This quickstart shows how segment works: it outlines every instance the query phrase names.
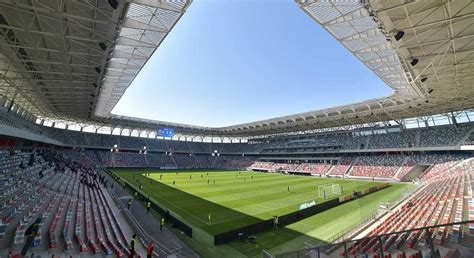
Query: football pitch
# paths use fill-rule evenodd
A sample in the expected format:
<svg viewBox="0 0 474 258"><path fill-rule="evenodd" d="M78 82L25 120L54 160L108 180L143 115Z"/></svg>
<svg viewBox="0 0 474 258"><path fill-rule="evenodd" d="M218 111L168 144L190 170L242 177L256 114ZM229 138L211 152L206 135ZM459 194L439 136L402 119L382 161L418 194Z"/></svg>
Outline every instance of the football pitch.
<svg viewBox="0 0 474 258"><path fill-rule="evenodd" d="M281 216L299 210L302 204L314 201L320 203L338 197L341 192L335 193L328 192L325 200L318 190L318 186L333 184L340 186L344 194L350 193L354 190L362 190L382 183L371 181L323 178L307 176L297 176L274 173L266 173L239 171L194 170L165 171L146 169L114 169L113 171L124 180L138 189L139 185L143 185L142 192L174 215L193 228L193 238L199 237L200 230L210 235L214 235L269 219L276 215ZM408 187L396 185L364 197L357 201L348 203L287 226L283 229L260 234L274 240L267 243L262 242L260 248L270 249L279 247L285 249L281 245L302 235L302 231L309 232L320 224L328 223L328 218L344 215L348 221L341 221L329 227L328 235L318 235L317 240L324 241L332 237L330 233L336 234L358 223L376 210L379 203L402 197L402 191L410 191ZM248 256L257 255L262 251L252 246L250 251L245 244L234 241L224 247L236 249L238 253ZM370 200L366 207L357 207L353 205L365 206L361 201L365 198ZM326 213L337 209L337 214ZM206 254L213 252L219 250L206 250Z"/></svg>

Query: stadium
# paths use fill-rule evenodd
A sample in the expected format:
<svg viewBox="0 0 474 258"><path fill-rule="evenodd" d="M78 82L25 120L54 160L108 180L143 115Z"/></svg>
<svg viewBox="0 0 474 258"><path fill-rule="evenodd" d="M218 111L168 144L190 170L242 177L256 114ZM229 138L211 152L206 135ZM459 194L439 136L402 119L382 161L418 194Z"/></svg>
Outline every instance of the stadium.
<svg viewBox="0 0 474 258"><path fill-rule="evenodd" d="M0 257L378 257L474 257L474 1L467 0L294 0L294 7L366 67L393 91L389 95L333 107L219 127L162 121L115 114L111 112L132 83L193 4L192 0L0 0Z"/></svg>

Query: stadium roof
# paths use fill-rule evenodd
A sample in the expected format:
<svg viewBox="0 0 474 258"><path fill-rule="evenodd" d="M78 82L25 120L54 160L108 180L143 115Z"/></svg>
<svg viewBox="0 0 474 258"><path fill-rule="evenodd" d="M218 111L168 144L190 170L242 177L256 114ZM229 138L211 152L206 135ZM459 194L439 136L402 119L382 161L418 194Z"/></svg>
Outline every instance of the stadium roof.
<svg viewBox="0 0 474 258"><path fill-rule="evenodd" d="M0 94L29 113L37 116L79 123L93 123L111 126L154 130L158 127L173 127L177 133L200 135L250 136L299 131L393 120L466 110L474 107L474 4L471 0L448 1L422 1L411 0L399 1L365 0L297 0L296 4L306 13L324 28L393 89L394 93L389 96L331 108L220 128L212 128L118 116L110 113L135 77L190 5L192 0L143 0L73 1L51 0L38 1L19 0L0 3L0 47Z"/></svg>

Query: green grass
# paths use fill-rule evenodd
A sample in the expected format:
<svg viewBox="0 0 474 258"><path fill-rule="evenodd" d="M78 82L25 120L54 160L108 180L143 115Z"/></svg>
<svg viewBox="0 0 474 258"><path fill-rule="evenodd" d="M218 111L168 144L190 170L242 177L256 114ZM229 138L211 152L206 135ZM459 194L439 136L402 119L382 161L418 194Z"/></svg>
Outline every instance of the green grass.
<svg viewBox="0 0 474 258"><path fill-rule="evenodd" d="M274 215L284 215L298 210L300 204L314 200L318 203L326 200L319 197L317 186L330 183L340 184L344 189L344 193L349 193L353 190L365 189L380 183L364 181L354 181L335 179L323 179L315 177L301 176L292 176L280 174L230 171L219 172L189 171L169 172L149 172L139 174L133 171L126 171L120 170L119 175L136 186L143 183L143 191L152 198L180 216L187 222L213 235L263 220L270 219ZM335 198L339 195L332 195L327 198ZM211 214L211 219L209 222L209 214Z"/></svg>
<svg viewBox="0 0 474 258"><path fill-rule="evenodd" d="M406 191L410 191L414 189L414 185L406 184L392 184L392 187L376 192L356 200L347 203L287 226L284 229L276 231L268 231L257 235L258 240L258 245L249 249L247 244L236 241L229 244L234 248L240 250L248 256L257 256L261 254L263 248L273 254L297 250L305 248L305 242L310 241L314 243L325 244L332 238L340 233L352 228L360 224L364 220L376 212L381 202L397 200L401 198L402 192Z"/></svg>
<svg viewBox="0 0 474 258"><path fill-rule="evenodd" d="M277 253L304 247L304 242L310 240L317 242L324 242L339 233L358 224L364 219L376 211L380 203L400 197L403 191L411 191L411 186L403 184L396 184L391 187L292 224L275 231L264 232L257 235L258 244L254 245L235 241L225 245L215 246L210 245L212 238L205 234L214 235L270 218L274 215L283 215L298 210L300 204L314 200L318 203L325 201L318 196L317 185L336 183L343 186L344 193L349 193L353 190L360 190L379 184L378 182L355 180L329 179L303 176L293 176L278 174L230 171L181 171L168 171L125 169L115 169L114 171L125 180L135 186L143 184L142 191L162 206L168 208L172 214L180 218L193 228L194 239L184 239L204 257L221 257L228 254L248 256L260 256L262 248ZM207 219L211 213L211 220ZM151 173L148 177L145 173ZM290 186L290 192L286 189ZM334 195L328 198L338 197Z"/></svg>

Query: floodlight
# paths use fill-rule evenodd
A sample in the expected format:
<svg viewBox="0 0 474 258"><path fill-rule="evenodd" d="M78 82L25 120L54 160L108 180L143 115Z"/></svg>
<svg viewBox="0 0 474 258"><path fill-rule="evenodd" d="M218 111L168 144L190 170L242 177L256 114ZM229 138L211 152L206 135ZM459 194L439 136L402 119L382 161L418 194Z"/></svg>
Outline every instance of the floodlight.
<svg viewBox="0 0 474 258"><path fill-rule="evenodd" d="M404 35L405 34L404 31L399 31L395 34L394 38L395 36L396 41L399 41Z"/></svg>
<svg viewBox="0 0 474 258"><path fill-rule="evenodd" d="M99 46L104 52L107 48L107 45L103 42L101 42L100 41Z"/></svg>
<svg viewBox="0 0 474 258"><path fill-rule="evenodd" d="M109 5L114 9L116 10L117 9L119 4L119 0L108 0Z"/></svg>

